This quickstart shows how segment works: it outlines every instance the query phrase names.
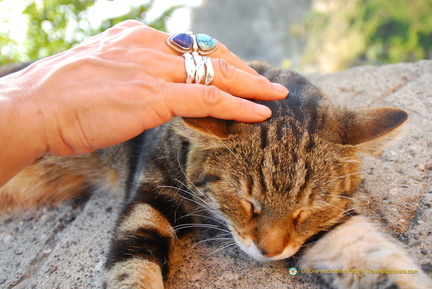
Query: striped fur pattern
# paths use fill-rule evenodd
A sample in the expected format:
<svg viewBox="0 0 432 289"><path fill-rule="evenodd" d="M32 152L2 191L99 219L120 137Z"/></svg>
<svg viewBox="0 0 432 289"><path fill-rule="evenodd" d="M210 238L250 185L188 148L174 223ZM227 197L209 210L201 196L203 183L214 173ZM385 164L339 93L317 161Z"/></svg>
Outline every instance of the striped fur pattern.
<svg viewBox="0 0 432 289"><path fill-rule="evenodd" d="M78 193L90 187L105 187L111 190L125 192L125 204L119 218L106 264L105 288L163 288L164 279L169 272L170 249L192 223L199 221L196 216L215 219L231 231L233 239L242 250L257 260L268 261L288 258L301 251L300 266L318 270L337 269L341 270L358 269L390 270L395 268L422 271L405 252L376 230L366 219L351 214L350 201L360 182L359 169L361 153L377 154L396 136L408 116L404 111L394 108L381 108L350 110L333 105L320 91L301 76L290 71L280 70L261 63L254 63L252 67L272 81L287 85L291 95L283 101L265 103L274 111L272 118L262 123L248 124L212 119L176 119L165 125L149 131L126 143L78 158L70 158L52 161L53 156L48 156L22 172L1 189L0 200L10 200L17 190L32 194L36 183L42 194L30 198L43 203L56 199L55 195L62 195L64 188ZM320 274L325 282L335 288L432 288L430 280L423 273L414 275L380 274ZM15 199L7 204L19 204L22 194ZM314 238L315 242L304 249L304 245Z"/></svg>

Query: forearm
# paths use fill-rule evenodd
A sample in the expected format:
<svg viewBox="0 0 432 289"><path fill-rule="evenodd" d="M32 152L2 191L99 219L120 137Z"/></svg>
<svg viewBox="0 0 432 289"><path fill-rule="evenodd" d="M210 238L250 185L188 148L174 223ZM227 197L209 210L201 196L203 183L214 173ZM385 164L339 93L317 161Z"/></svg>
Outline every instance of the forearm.
<svg viewBox="0 0 432 289"><path fill-rule="evenodd" d="M43 119L39 108L32 103L29 96L31 87L18 79L18 74L0 78L0 187L16 174L39 157L45 154L46 150L42 141L41 123Z"/></svg>

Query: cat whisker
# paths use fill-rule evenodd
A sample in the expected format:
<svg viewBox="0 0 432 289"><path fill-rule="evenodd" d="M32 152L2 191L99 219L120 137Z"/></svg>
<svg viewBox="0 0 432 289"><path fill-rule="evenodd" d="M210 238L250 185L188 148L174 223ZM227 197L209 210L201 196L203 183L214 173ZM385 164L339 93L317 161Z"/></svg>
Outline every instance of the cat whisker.
<svg viewBox="0 0 432 289"><path fill-rule="evenodd" d="M208 211L212 211L214 210L213 206L210 205L212 204L198 202L197 200L190 198L181 194L179 194L179 196L186 200L199 206L201 206L208 210ZM176 187L172 186L158 186L158 188L164 188L173 189L177 191L178 192L183 192L189 195L191 195L191 194L198 198L200 200L199 196L196 196L193 192Z"/></svg>
<svg viewBox="0 0 432 289"><path fill-rule="evenodd" d="M220 172L225 175L234 176L232 177L237 177L239 176L238 172L234 173L226 170L227 169L219 168L212 168L212 171Z"/></svg>
<svg viewBox="0 0 432 289"><path fill-rule="evenodd" d="M340 198L351 200L354 200L354 198L346 196L341 195L329 194L320 194L323 196L328 196Z"/></svg>
<svg viewBox="0 0 432 289"><path fill-rule="evenodd" d="M227 237L223 238L221 237L217 237L215 238L211 238L202 240L194 244L191 248L194 248L200 244L207 242L214 241L218 241L233 240L233 238L231 237Z"/></svg>
<svg viewBox="0 0 432 289"><path fill-rule="evenodd" d="M210 215L214 215L216 217L212 219L216 221L218 220L218 219L224 222L226 222L226 217L219 211L215 208L210 205L203 204L199 202L192 200L191 201L198 205L203 207L208 215L208 218L211 218Z"/></svg>
<svg viewBox="0 0 432 289"><path fill-rule="evenodd" d="M227 226L227 222L225 218L223 218L219 219L212 216L210 211L206 208L201 208L184 215L176 220L180 220L189 217L196 217L209 220L219 224L223 226Z"/></svg>
<svg viewBox="0 0 432 289"><path fill-rule="evenodd" d="M347 163L355 163L357 164L362 162L357 158L349 157L338 157L340 158L336 158L340 161Z"/></svg>
<svg viewBox="0 0 432 289"><path fill-rule="evenodd" d="M195 210L182 216L179 220L184 219L190 217L202 217L206 216L206 213L208 213L208 210L204 208L202 208L198 210ZM201 214L202 213L204 214Z"/></svg>
<svg viewBox="0 0 432 289"><path fill-rule="evenodd" d="M175 179L175 181L179 183L187 189L188 190L184 190L183 192L191 194L197 197L198 198L202 199L203 196L207 201L211 202L211 199L200 191L188 177L183 173L184 175L192 185L200 194L198 194L194 191L192 190L185 184L180 180L179 179ZM204 200L203 201L204 203Z"/></svg>
<svg viewBox="0 0 432 289"><path fill-rule="evenodd" d="M189 198L187 199L200 206L203 206L215 215L225 222L226 222L226 220L225 216L212 205L212 201L207 195L202 193L199 189L190 179L186 174L180 162L179 155L177 155L177 161L180 169L185 178L194 188L197 192L201 192L198 194L192 190L185 184L180 180L176 179L176 181L186 188L187 188L187 191L182 191L190 194L200 201L200 202L195 201ZM238 157L231 151L236 157L238 160ZM183 198L185 198L185 196L179 195Z"/></svg>
<svg viewBox="0 0 432 289"><path fill-rule="evenodd" d="M180 162L179 155L177 155L177 161L180 169L183 175L187 181L192 184L193 187L198 191L200 191L196 186L190 179L185 172ZM184 187L189 188L189 187L180 180L176 179L176 181L183 185ZM207 196L205 197L210 201L211 201Z"/></svg>
<svg viewBox="0 0 432 289"><path fill-rule="evenodd" d="M189 198L185 196L181 196L182 198L204 208L206 213L211 213L218 217L221 220L225 222L225 216L218 211L212 206L210 204L202 203L196 200ZM218 220L215 218L213 218L214 221ZM210 218L209 216L208 218Z"/></svg>
<svg viewBox="0 0 432 289"><path fill-rule="evenodd" d="M195 228L210 228L212 229L218 226L214 225L198 223L186 223L188 224L183 224L175 225L173 228L177 230L177 229L190 228L194 227Z"/></svg>
<svg viewBox="0 0 432 289"><path fill-rule="evenodd" d="M171 186L160 186L157 188L165 188L174 189L178 192L182 192L187 194L191 194L191 191L185 190L177 187ZM204 205L200 203L193 199L187 197L183 195L180 195L182 198L196 204L201 206Z"/></svg>
<svg viewBox="0 0 432 289"><path fill-rule="evenodd" d="M348 210L349 212L349 210L342 208L339 207L335 205L329 203L322 200L317 201L317 204L321 204L325 206L330 206L335 208L343 212L344 213L346 213Z"/></svg>
<svg viewBox="0 0 432 289"><path fill-rule="evenodd" d="M230 153L231 154L239 161L241 161L241 158L231 149L227 146L227 144L214 134L214 133L210 131L208 132L212 134L217 137L214 138L217 142L218 142L223 145L225 149L227 149Z"/></svg>
<svg viewBox="0 0 432 289"><path fill-rule="evenodd" d="M204 194L198 194L188 188L188 186L181 181L177 179L175 180L189 190L181 190L184 192L188 194L192 195L201 202L202 202L202 204L196 201L181 195L181 197L187 199L192 202L198 205L202 206L204 205L205 207L213 212L220 217L223 218L223 215L215 209L213 205L211 203L212 201ZM194 187L197 191L200 191L189 179L186 175L180 165L183 174L189 181ZM204 196L207 199L203 199Z"/></svg>
<svg viewBox="0 0 432 289"><path fill-rule="evenodd" d="M199 228L212 229L217 230L228 234L232 234L231 233L230 231L215 225L198 223L190 223L186 224L182 224L174 226L173 228L175 231L180 230L192 228Z"/></svg>
<svg viewBox="0 0 432 289"><path fill-rule="evenodd" d="M228 242L228 243L223 245L217 249L203 257L201 260L202 261L209 257L210 256L218 252L227 248L232 247L236 245L235 241L230 241L232 242Z"/></svg>
<svg viewBox="0 0 432 289"><path fill-rule="evenodd" d="M177 155L177 161L181 171L185 178L190 183L191 183L195 190L201 193L200 195L199 195L191 190L190 190L188 186L181 181L177 179L175 180L184 186L186 188L188 188L189 193L196 197L197 198L202 202L214 213L222 219L224 219L224 216L212 205L212 201L209 197L202 193L201 192L198 187L194 184L186 174L180 163L179 155ZM205 201L201 196L205 197L206 199Z"/></svg>
<svg viewBox="0 0 432 289"><path fill-rule="evenodd" d="M178 187L166 185L161 186L155 187L158 189L165 189L163 188L171 189L175 190L177 192L190 193L189 191Z"/></svg>
<svg viewBox="0 0 432 289"><path fill-rule="evenodd" d="M340 176L336 177L325 182L320 185L325 185L327 184L335 181L341 179L351 176L356 175L360 175L365 173L368 171L360 171L358 172L347 174Z"/></svg>
<svg viewBox="0 0 432 289"><path fill-rule="evenodd" d="M205 219L207 219L215 222L223 226L226 226L226 221L224 220L220 220L207 215L197 214L191 213L186 216L199 217Z"/></svg>
<svg viewBox="0 0 432 289"><path fill-rule="evenodd" d="M189 195L193 195L194 197L198 199L198 201L194 199L188 197L181 194L178 195L182 197L182 198L199 206L202 206L206 208L206 209L215 213L222 219L224 219L224 216L217 211L215 209L212 205L204 200L198 195L194 192L190 190L187 190L172 186L160 186L157 188L167 188L182 192ZM180 183L184 186L183 182L176 180Z"/></svg>
<svg viewBox="0 0 432 289"><path fill-rule="evenodd" d="M225 219L219 219L212 217L211 213L212 213L209 209L205 207L200 207L202 208L197 208L197 209L187 214L186 216L199 217L212 220L223 224L224 221L225 223Z"/></svg>

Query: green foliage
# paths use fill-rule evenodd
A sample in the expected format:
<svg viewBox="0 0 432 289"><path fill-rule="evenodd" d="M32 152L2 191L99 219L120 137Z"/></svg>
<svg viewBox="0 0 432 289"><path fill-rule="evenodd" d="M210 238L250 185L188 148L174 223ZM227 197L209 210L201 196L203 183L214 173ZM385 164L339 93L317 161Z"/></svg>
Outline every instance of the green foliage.
<svg viewBox="0 0 432 289"><path fill-rule="evenodd" d="M26 44L27 56L31 59L36 59L48 56L62 51L69 48L84 38L90 36L91 32L83 29L85 25L89 26L89 21L86 17L86 9L94 5L95 0L65 1L46 0L42 2L33 0L27 6L23 13L28 17L29 25L27 33L27 40ZM66 36L68 29L72 29L70 35Z"/></svg>
<svg viewBox="0 0 432 289"><path fill-rule="evenodd" d="M0 33L0 46L1 50L0 59L0 66L7 63L16 62L16 60L20 59L20 55L18 51L16 48L19 44L14 40L9 38L9 35L5 33Z"/></svg>
<svg viewBox="0 0 432 289"><path fill-rule="evenodd" d="M143 22L147 13L153 6L154 0L136 7L132 6L127 14L116 17L103 20L97 27L92 27L89 17L89 9L95 5L96 0L79 0L75 1L65 0L30 0L24 9L22 17L28 21L28 26L26 39L24 43L17 43L12 36L4 33L0 34L0 47L7 47L7 49L3 49L0 58L0 65L15 62L23 62L38 59L67 50L87 38L103 31L122 21L129 19L134 19ZM151 23L146 24L159 30L166 31L166 21L172 14L176 10L182 6L174 6L166 11Z"/></svg>
<svg viewBox="0 0 432 289"><path fill-rule="evenodd" d="M93 35L101 32L123 21L130 19L134 19L139 21L145 23L145 13L149 11L153 7L154 0L152 0L147 4L143 4L137 7L131 7L130 13L114 18L110 18L103 21L100 27L97 31L93 32ZM161 14L161 15L151 22L145 24L147 25L161 31L165 31L167 30L166 26L166 22L176 10L184 6L178 5L169 8Z"/></svg>
<svg viewBox="0 0 432 289"><path fill-rule="evenodd" d="M296 32L301 32L297 37L305 38L308 44L303 57L301 67L328 71L334 71L347 68L354 65L395 63L400 62L415 61L432 57L432 0L333 0L331 1L320 1L321 6L316 6L309 14L303 23L294 28Z"/></svg>
<svg viewBox="0 0 432 289"><path fill-rule="evenodd" d="M393 63L405 61L413 61L427 58L432 56L432 0L417 0L413 1L403 0L394 0L390 1L378 0L367 0L359 3L358 15L351 15L348 20L353 23L352 29L363 29L364 35L368 49L363 52L360 56L374 62Z"/></svg>

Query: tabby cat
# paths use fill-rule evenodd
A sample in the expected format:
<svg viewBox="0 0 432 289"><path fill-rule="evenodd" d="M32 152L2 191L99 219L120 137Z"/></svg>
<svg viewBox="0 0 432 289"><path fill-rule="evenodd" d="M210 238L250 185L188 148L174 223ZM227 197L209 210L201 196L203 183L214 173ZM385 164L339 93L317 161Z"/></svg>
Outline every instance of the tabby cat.
<svg viewBox="0 0 432 289"><path fill-rule="evenodd" d="M338 274L319 274L322 281L335 288L432 288L431 281L405 252L377 230L367 219L352 213L350 201L360 182L359 171L360 153L377 154L395 137L407 118L405 111L395 108L375 108L350 110L336 106L302 76L290 71L277 69L261 63L252 63L253 68L272 81L284 84L290 91L289 97L282 101L262 102L273 110L273 116L265 122L249 124L208 118L200 119L176 118L167 124L145 132L131 141L83 156L67 158L45 156L19 174L1 189L0 200L5 207L30 205L63 199L94 187L125 192L125 203L119 218L106 263L105 286L109 288L163 288L164 277L168 274L168 261L172 245L185 231L180 229L197 220L195 215L203 215L202 210L229 228L236 243L246 253L257 260L268 261L288 258L300 252L298 268L314 270L337 270ZM381 274L347 274L350 269L370 269ZM385 274L391 270L419 270L420 274ZM314 243L304 247L312 238ZM36 186L40 195L33 191Z"/></svg>

